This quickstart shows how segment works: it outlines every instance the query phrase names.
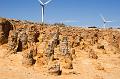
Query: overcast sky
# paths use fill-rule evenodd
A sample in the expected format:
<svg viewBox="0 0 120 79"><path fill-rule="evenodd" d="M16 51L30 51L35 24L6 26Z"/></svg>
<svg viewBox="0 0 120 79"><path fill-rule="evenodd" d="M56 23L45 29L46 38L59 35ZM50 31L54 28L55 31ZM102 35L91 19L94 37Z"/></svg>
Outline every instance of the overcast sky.
<svg viewBox="0 0 120 79"><path fill-rule="evenodd" d="M54 0L48 4L45 9L45 22L50 23L60 22L64 22L64 23L69 25L84 26L99 26L99 27L103 25L102 18L101 20L100 14L101 14L108 20L113 20L113 23L109 23L106 25L111 26L120 26L120 0ZM13 18L24 20L30 20L34 21L41 22L41 7L38 1L39 0L1 0L0 3L0 17Z"/></svg>

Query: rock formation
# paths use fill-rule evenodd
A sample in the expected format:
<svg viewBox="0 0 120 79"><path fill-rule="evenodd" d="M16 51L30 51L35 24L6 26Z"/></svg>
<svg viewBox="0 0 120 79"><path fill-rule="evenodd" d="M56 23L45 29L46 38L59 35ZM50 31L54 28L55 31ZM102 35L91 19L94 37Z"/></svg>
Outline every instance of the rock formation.
<svg viewBox="0 0 120 79"><path fill-rule="evenodd" d="M60 52L64 55L68 54L69 53L68 44L68 38L67 37L63 37L63 38L60 44Z"/></svg>
<svg viewBox="0 0 120 79"><path fill-rule="evenodd" d="M13 29L13 27L11 23L6 19L2 18L0 18L0 45L4 44L8 42L9 31Z"/></svg>
<svg viewBox="0 0 120 79"><path fill-rule="evenodd" d="M11 54L14 53L16 53L18 48L18 33L15 31L11 30L9 34L8 41L9 53L11 52Z"/></svg>
<svg viewBox="0 0 120 79"><path fill-rule="evenodd" d="M33 58L33 50L29 49L31 50L29 50L25 52L24 52L22 56L23 56L22 63L23 66L28 67L33 66L31 65L35 64L35 60Z"/></svg>
<svg viewBox="0 0 120 79"><path fill-rule="evenodd" d="M31 66L35 68L36 66L39 67L38 69L44 68L47 69L49 74L56 75L61 75L65 70L70 71L74 70L77 66L79 62L81 64L83 65L78 67L78 68L81 67L85 68L87 66L86 64L91 65L89 66L93 67L91 63L93 63L101 59L102 60L101 56L102 57L105 58L106 56L106 59L110 57L111 56L111 62L116 64L118 62L114 62L114 56L119 56L120 52L120 30L118 29L107 29L89 28L71 27L60 27L59 24L54 26L55 25L48 25L50 24L43 25L41 24L24 21L16 20L9 20L1 18L0 19L0 45L7 46L8 46L9 50L7 50L7 53L11 56L13 56L13 58L17 56L21 56L22 58L22 65L26 67L31 67ZM100 63L101 64L97 63L95 67L96 70L105 70L105 67ZM113 66L115 65L111 65L111 67ZM14 25L13 24L10 23L14 23ZM14 30L13 27L13 25L14 26ZM112 56L110 55L113 55L113 58ZM108 61L107 59L106 63ZM84 69L87 70L87 69L88 68ZM78 62L77 64L76 61ZM120 66L115 66L118 67Z"/></svg>

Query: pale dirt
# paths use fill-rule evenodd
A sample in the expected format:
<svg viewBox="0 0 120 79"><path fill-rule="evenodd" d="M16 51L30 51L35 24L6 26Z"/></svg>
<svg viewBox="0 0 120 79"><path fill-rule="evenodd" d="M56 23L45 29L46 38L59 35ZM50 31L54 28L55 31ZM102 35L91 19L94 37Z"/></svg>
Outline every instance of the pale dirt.
<svg viewBox="0 0 120 79"><path fill-rule="evenodd" d="M74 68L70 70L64 69L63 68L62 72L63 70L62 75L58 76L49 75L47 72L47 70L46 66L40 67L35 66L35 65L31 67L27 68L23 67L21 63L22 58L21 53L22 52L18 52L18 54L15 54L8 57L3 56L7 51L6 47L3 45L4 46L0 46L0 79L120 79L120 55L118 54L99 54L99 58L96 60L97 59L92 59L88 58L87 52L77 50L76 55L77 55L76 58L74 58L73 62L73 66ZM100 63L103 68L104 66L104 69L103 70L99 70L95 68L100 65L97 64Z"/></svg>

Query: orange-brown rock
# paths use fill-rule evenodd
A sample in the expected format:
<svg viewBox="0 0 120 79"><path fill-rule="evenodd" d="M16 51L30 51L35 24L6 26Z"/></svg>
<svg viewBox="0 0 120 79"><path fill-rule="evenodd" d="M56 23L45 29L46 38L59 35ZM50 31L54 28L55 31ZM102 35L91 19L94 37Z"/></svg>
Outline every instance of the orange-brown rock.
<svg viewBox="0 0 120 79"><path fill-rule="evenodd" d="M56 61L51 61L53 62L49 62L48 67L48 73L52 75L57 75L55 76L60 75L61 75L61 71L62 72L60 68L60 64Z"/></svg>
<svg viewBox="0 0 120 79"><path fill-rule="evenodd" d="M29 51L25 51L22 55L23 56L22 63L23 66L28 67L33 66L31 65L35 64L35 60L33 58L33 51L31 50L27 50Z"/></svg>
<svg viewBox="0 0 120 79"><path fill-rule="evenodd" d="M6 19L2 18L0 18L0 45L1 45L8 42L9 31L13 29L13 27L11 23Z"/></svg>
<svg viewBox="0 0 120 79"><path fill-rule="evenodd" d="M61 25L41 24L27 21L23 21L12 19L4 19L2 18L0 22L0 35L1 39L0 54L0 79L2 78L11 79L29 79L27 78L36 79L42 78L47 79L47 78L58 79L56 78L62 79L66 78L71 79L104 79L102 78L111 79L119 79L120 77L120 61L119 63L120 57L120 29L96 28L92 28L70 27L61 27ZM14 26L14 30L6 31L10 26ZM5 44L6 39L8 35L8 42L9 43ZM58 75L61 74L60 76L50 76L53 75ZM25 68L21 66L29 67L31 68ZM10 54L8 57L6 53ZM8 48L9 46L9 50L8 52ZM48 72L49 74L46 73Z"/></svg>

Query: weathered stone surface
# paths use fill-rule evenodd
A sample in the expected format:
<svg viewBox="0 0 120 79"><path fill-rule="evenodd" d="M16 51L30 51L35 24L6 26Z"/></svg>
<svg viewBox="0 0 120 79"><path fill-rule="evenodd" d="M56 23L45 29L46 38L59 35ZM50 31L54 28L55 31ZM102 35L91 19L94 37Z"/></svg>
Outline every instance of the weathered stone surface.
<svg viewBox="0 0 120 79"><path fill-rule="evenodd" d="M73 69L73 65L72 62L73 58L71 52L69 51L68 44L68 38L67 37L63 37L63 38L60 44L60 51L63 58L62 59L61 64L62 62L62 67L66 69Z"/></svg>
<svg viewBox="0 0 120 79"><path fill-rule="evenodd" d="M38 39L40 44L44 41L45 35L46 34L41 33Z"/></svg>
<svg viewBox="0 0 120 79"><path fill-rule="evenodd" d="M35 64L35 60L33 58L33 54L32 50L30 50L25 52L21 55L23 55L22 64L23 66L28 67L33 66L31 65Z"/></svg>
<svg viewBox="0 0 120 79"><path fill-rule="evenodd" d="M79 46L81 41L82 37L78 36L77 35L72 43L72 47L75 47Z"/></svg>
<svg viewBox="0 0 120 79"><path fill-rule="evenodd" d="M62 67L66 69L73 69L72 59L65 57L64 58L62 62Z"/></svg>
<svg viewBox="0 0 120 79"><path fill-rule="evenodd" d="M37 56L37 47L35 43L30 47L30 51L33 53L33 57Z"/></svg>
<svg viewBox="0 0 120 79"><path fill-rule="evenodd" d="M48 45L44 52L44 57L46 57L48 61L50 60L52 55L54 55L54 46L53 48L54 41L51 41Z"/></svg>
<svg viewBox="0 0 120 79"><path fill-rule="evenodd" d="M17 52L18 44L18 33L16 31L12 30L11 30L9 34L8 41L9 52L10 52L12 53L10 54L15 53Z"/></svg>
<svg viewBox="0 0 120 79"><path fill-rule="evenodd" d="M98 45L97 48L100 49L105 49L104 45Z"/></svg>
<svg viewBox="0 0 120 79"><path fill-rule="evenodd" d="M73 58L71 53L66 54L64 57L70 59L72 62Z"/></svg>
<svg viewBox="0 0 120 79"><path fill-rule="evenodd" d="M69 53L68 46L68 38L67 37L63 37L63 38L60 44L60 51L63 55L67 55L65 54Z"/></svg>
<svg viewBox="0 0 120 79"><path fill-rule="evenodd" d="M22 28L20 28L18 32L18 51L21 51L27 49L28 45L27 44L27 39L28 37L26 33L26 29Z"/></svg>
<svg viewBox="0 0 120 79"><path fill-rule="evenodd" d="M31 25L27 30L28 39L28 43L31 45L33 43L37 42L37 39L39 34L38 34L36 29L35 26Z"/></svg>
<svg viewBox="0 0 120 79"><path fill-rule="evenodd" d="M12 51L16 53L18 51L22 51L26 49L27 49L28 45L27 44L27 35L25 29L21 28L19 29L10 31L8 41L9 51Z"/></svg>
<svg viewBox="0 0 120 79"><path fill-rule="evenodd" d="M59 43L59 31L58 31L56 33L55 32L53 37L54 43L54 47L58 47L57 46Z"/></svg>
<svg viewBox="0 0 120 79"><path fill-rule="evenodd" d="M11 24L8 20L1 18L0 19L0 45L1 45L8 42L9 31L13 29L12 25Z"/></svg>
<svg viewBox="0 0 120 79"><path fill-rule="evenodd" d="M59 64L55 62L51 62L53 63L49 63L48 66L48 73L52 75L57 75L55 76L60 75L61 75L60 64Z"/></svg>

